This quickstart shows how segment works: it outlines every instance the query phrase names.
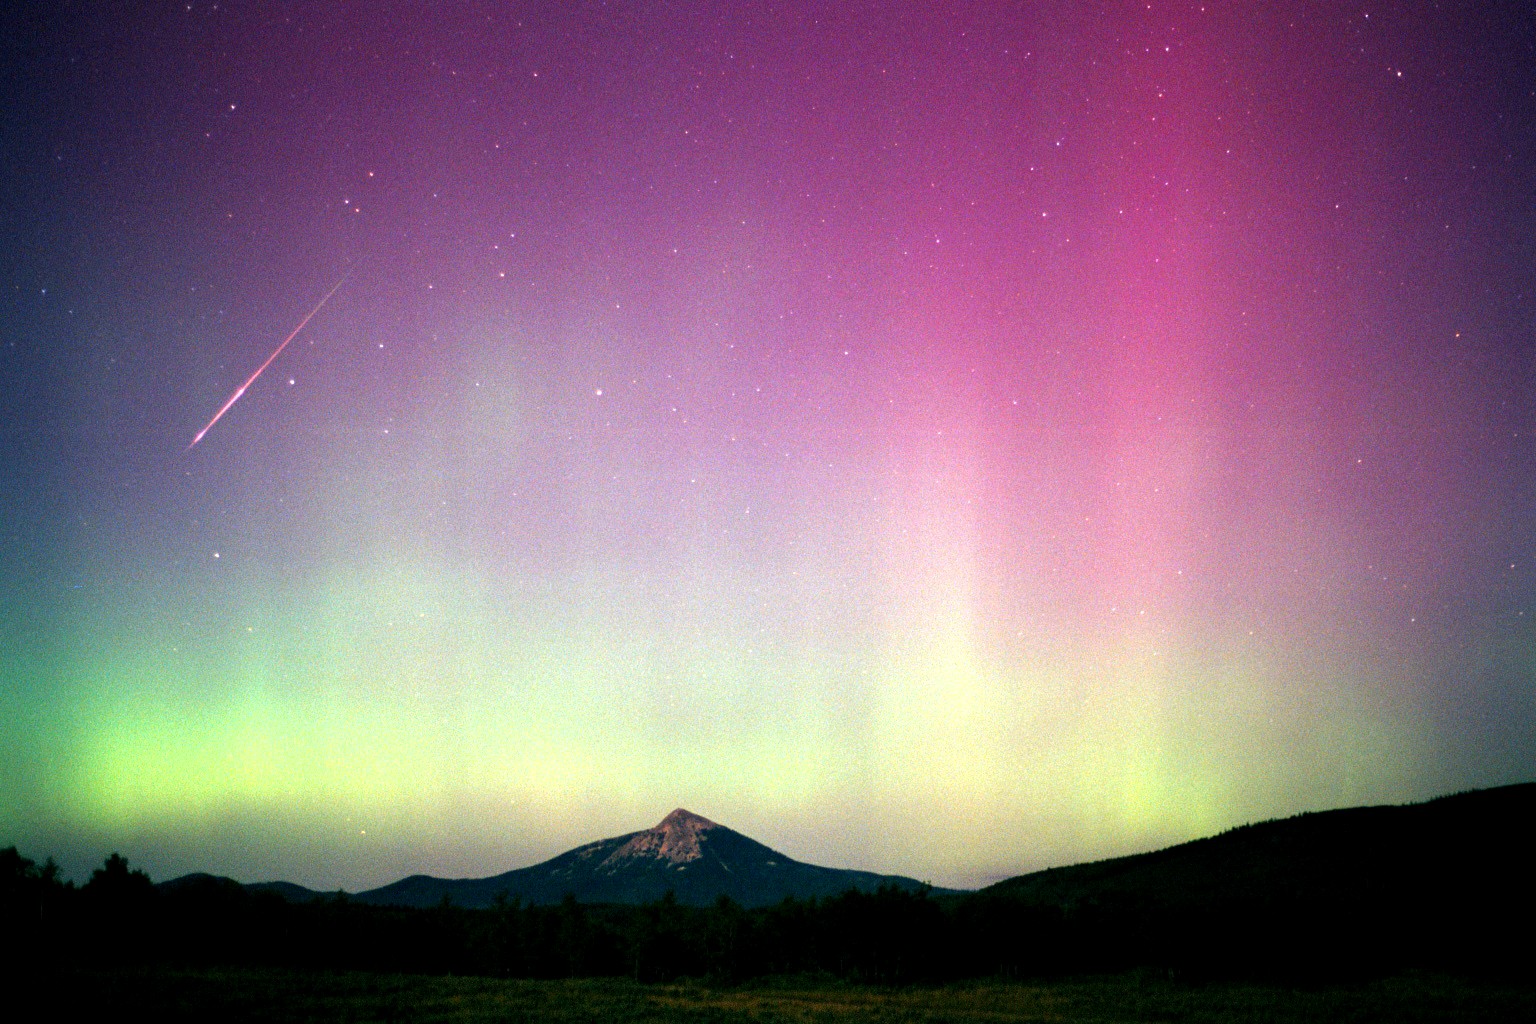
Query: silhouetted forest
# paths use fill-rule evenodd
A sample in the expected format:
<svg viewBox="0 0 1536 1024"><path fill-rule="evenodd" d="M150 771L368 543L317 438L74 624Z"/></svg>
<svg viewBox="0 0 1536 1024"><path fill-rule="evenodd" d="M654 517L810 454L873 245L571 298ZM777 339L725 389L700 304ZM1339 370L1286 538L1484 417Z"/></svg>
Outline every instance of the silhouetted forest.
<svg viewBox="0 0 1536 1024"><path fill-rule="evenodd" d="M983 976L1040 977L1147 967L1186 977L1249 977L1280 981L1327 980L1422 968L1522 979L1530 971L1532 902L1529 880L1501 899L1488 898L1486 879L1442 879L1424 887L1433 897L1366 889L1351 898L1269 895L1258 901L1171 905L1126 893L1059 906L1019 898L1003 889L956 897L892 889L745 909L725 899L705 908L681 906L671 897L642 906L563 904L533 907L504 901L492 909L375 907L335 896L303 904L205 875L158 887L114 853L83 887L61 881L51 861L40 866L12 848L0 851L0 904L7 966L246 965L539 978L626 976L652 982L690 976L725 983L778 974L820 975L878 984L936 982ZM1444 896L1459 890L1478 895L1464 900Z"/></svg>

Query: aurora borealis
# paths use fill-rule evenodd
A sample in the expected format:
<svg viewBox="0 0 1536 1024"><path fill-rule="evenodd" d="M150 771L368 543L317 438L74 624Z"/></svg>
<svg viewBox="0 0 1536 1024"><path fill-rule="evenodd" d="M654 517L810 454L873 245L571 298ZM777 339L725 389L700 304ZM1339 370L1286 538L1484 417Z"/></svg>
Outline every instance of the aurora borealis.
<svg viewBox="0 0 1536 1024"><path fill-rule="evenodd" d="M1536 16L1527 5L1268 3L765 4L727 3L327 3L36 5L7 28L0 148L4 307L0 352L0 842L82 874L114 848L159 879L194 870L352 890L419 872L484 876L638 828L682 805L801 859L968 886L1039 867L1135 851L1282 814L1530 780L1536 753ZM340 277L348 281L194 449L187 442Z"/></svg>

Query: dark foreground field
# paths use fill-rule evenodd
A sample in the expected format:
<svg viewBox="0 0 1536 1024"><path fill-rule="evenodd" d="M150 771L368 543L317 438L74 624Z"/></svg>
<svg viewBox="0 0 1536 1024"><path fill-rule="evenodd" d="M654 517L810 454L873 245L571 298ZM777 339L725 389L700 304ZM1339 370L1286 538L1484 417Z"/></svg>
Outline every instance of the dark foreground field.
<svg viewBox="0 0 1536 1024"><path fill-rule="evenodd" d="M1536 1021L1536 990L1473 982L1443 976L1409 975L1368 983L1298 988L1229 984L1190 985L1134 974L1047 983L984 982L937 987L882 989L809 982L722 988L693 985L648 985L616 980L538 981L254 969L206 970L139 969L61 974L46 982L44 997L53 1019L131 1019L290 1022L306 1021L539 1022L792 1022L810 1024L841 1022L1163 1022L1264 1022L1268 1024L1464 1022Z"/></svg>

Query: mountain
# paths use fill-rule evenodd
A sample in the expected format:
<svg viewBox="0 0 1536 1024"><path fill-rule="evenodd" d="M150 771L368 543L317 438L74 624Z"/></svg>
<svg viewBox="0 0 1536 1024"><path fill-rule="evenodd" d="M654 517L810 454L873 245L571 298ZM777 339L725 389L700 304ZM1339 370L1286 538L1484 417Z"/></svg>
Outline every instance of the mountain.
<svg viewBox="0 0 1536 1024"><path fill-rule="evenodd" d="M306 902L325 897L327 893L313 890L297 884L284 881L270 881L246 884L245 888L253 892L271 892L276 894L289 902L297 903Z"/></svg>
<svg viewBox="0 0 1536 1024"><path fill-rule="evenodd" d="M224 876L218 876L203 872L195 872L157 883L155 888L161 892L177 894L184 893L206 896L217 891L242 890L253 893L271 892L291 903L302 903L325 897L329 894L309 889L299 885L283 881L276 881L253 883L242 883Z"/></svg>
<svg viewBox="0 0 1536 1024"><path fill-rule="evenodd" d="M1073 911L1088 908L1136 908L1139 913L1255 913L1311 907L1351 908L1417 906L1427 911L1476 900L1532 902L1529 831L1536 814L1536 782L1443 796L1420 804L1360 807L1312 813L1247 826L1159 851L1041 871L1002 881L978 892L980 898Z"/></svg>
<svg viewBox="0 0 1536 1024"><path fill-rule="evenodd" d="M581 902L633 904L654 901L671 891L682 904L708 905L725 895L743 906L761 906L790 898L832 897L851 889L871 891L885 885L915 890L923 884L904 877L816 866L794 860L739 833L679 807L651 829L590 843L535 865L487 878L453 880L417 875L356 895L356 901L379 905L436 906L446 897L460 907L490 907L499 895L533 904L559 903L568 893Z"/></svg>
<svg viewBox="0 0 1536 1024"><path fill-rule="evenodd" d="M1531 872L1530 822L1536 818L1536 783L1451 795L1419 804L1341 809L1255 824L1160 851L1032 873L1004 881L968 897L960 908L965 932L1003 970L1113 970L1135 965L1157 965L1171 970L1316 978L1415 968L1529 977L1536 950L1530 923L1536 916L1536 873Z"/></svg>

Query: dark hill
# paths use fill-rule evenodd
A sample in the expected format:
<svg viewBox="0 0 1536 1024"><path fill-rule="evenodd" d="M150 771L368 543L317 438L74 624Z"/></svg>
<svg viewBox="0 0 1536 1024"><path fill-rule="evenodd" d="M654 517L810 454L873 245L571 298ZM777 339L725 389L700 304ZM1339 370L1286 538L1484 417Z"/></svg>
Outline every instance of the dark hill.
<svg viewBox="0 0 1536 1024"><path fill-rule="evenodd" d="M682 905L710 905L723 895L748 908L778 902L789 896L803 899L838 895L849 890L872 891L884 885L917 891L923 884L904 877L822 867L796 861L741 834L679 808L653 828L584 845L539 864L487 878L454 880L418 875L355 896L358 901L372 904L421 907L438 905L447 896L456 906L490 907L499 895L531 904L559 903L568 893L583 903L637 904L657 900L670 891Z"/></svg>
<svg viewBox="0 0 1536 1024"><path fill-rule="evenodd" d="M1533 947L1529 923L1536 911L1536 877L1532 871L1531 822L1536 815L1536 783L1445 796L1422 804L1343 809L1260 823L1151 853L1037 872L1000 882L972 896L964 909L971 931L1015 961L1093 964L1099 969L1138 964L1199 965L1198 969L1319 973L1413 967L1506 972L1528 967Z"/></svg>
<svg viewBox="0 0 1536 1024"><path fill-rule="evenodd" d="M1240 827L1221 834L1153 852L1042 871L1009 879L982 890L985 895L1062 908L1116 901L1153 906L1226 907L1256 904L1281 904L1301 898L1358 901L1369 894L1394 892L1411 899L1448 886L1469 894L1496 877L1501 888L1529 871L1531 822L1536 819L1536 782L1442 797L1421 804L1353 808L1313 813Z"/></svg>
<svg viewBox="0 0 1536 1024"><path fill-rule="evenodd" d="M233 887L254 893L272 893L291 903L302 903L321 898L328 895L290 882L276 881L253 883L242 883L230 878L202 872L194 872L155 884L156 889L164 893L177 894L192 893L203 895Z"/></svg>
<svg viewBox="0 0 1536 1024"><path fill-rule="evenodd" d="M277 894L290 902L306 902L322 898L327 894L293 883L282 880L247 884L246 888L256 892L269 892Z"/></svg>

